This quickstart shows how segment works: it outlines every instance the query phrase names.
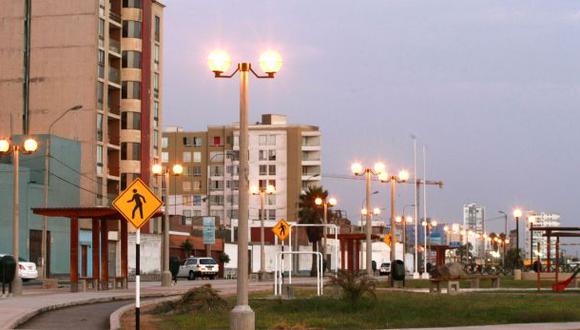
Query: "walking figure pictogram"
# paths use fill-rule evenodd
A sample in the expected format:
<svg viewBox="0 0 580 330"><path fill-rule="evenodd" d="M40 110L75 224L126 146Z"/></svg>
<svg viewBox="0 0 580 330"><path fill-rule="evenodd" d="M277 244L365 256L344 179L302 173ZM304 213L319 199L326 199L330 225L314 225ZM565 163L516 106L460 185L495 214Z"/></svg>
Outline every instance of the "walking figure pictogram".
<svg viewBox="0 0 580 330"><path fill-rule="evenodd" d="M285 230L286 232L286 228L284 224L280 224L280 236L284 236L286 235Z"/></svg>
<svg viewBox="0 0 580 330"><path fill-rule="evenodd" d="M135 219L135 213L138 209L141 219L143 219L143 204L146 203L145 197L138 193L136 188L131 191L133 192L133 196L131 200L127 201L127 203L135 202L135 205L132 211L132 219Z"/></svg>

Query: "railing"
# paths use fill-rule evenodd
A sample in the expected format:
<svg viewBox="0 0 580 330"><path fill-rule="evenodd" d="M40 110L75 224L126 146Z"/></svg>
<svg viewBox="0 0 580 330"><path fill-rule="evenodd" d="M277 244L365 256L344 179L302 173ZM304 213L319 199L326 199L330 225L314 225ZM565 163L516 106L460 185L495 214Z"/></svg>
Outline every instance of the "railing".
<svg viewBox="0 0 580 330"><path fill-rule="evenodd" d="M112 11L110 11L109 14L109 18L114 21L120 24L121 24L121 15Z"/></svg>
<svg viewBox="0 0 580 330"><path fill-rule="evenodd" d="M110 67L109 70L109 75L108 80L115 83L120 84L120 74L118 69Z"/></svg>
<svg viewBox="0 0 580 330"><path fill-rule="evenodd" d="M121 52L121 45L119 41L111 38L109 40L109 50L116 53L120 54Z"/></svg>

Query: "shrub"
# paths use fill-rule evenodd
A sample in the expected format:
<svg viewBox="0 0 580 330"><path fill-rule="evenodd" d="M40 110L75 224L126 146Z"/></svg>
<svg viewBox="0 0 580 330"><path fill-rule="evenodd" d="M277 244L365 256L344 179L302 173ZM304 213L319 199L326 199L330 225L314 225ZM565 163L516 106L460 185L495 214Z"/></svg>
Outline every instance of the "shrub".
<svg viewBox="0 0 580 330"><path fill-rule="evenodd" d="M218 291L212 288L210 284L206 284L202 286L188 290L182 297L182 298L176 301L170 301L160 305L152 313L181 313L194 311L197 312L217 312L227 310L228 306L226 300L219 296Z"/></svg>
<svg viewBox="0 0 580 330"><path fill-rule="evenodd" d="M331 278L330 284L342 288L342 299L345 300L354 305L358 303L361 298L365 295L371 296L372 298L376 299L376 280L363 273L357 272L340 271L336 277Z"/></svg>

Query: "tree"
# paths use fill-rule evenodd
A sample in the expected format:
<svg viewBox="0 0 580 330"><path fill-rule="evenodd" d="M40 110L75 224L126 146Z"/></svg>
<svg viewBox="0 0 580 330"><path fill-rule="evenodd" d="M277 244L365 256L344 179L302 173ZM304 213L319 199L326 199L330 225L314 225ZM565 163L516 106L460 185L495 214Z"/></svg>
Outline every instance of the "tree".
<svg viewBox="0 0 580 330"><path fill-rule="evenodd" d="M186 239L181 245L181 247L184 251L185 252L185 256L187 259L190 255L192 250L193 250L193 246L189 240L190 239Z"/></svg>
<svg viewBox="0 0 580 330"><path fill-rule="evenodd" d="M328 192L321 187L316 186L314 187L309 187L304 193L300 195L299 202L299 224L322 224L323 212L323 208L316 205L314 200L318 197L324 199L328 196ZM306 227L306 231L309 241L312 245L312 251L319 251L319 243L322 237L323 232L322 227ZM316 259L313 255L310 276L316 276Z"/></svg>
<svg viewBox="0 0 580 330"><path fill-rule="evenodd" d="M519 268L522 266L522 262L521 258L519 254L519 249L514 248L510 248L506 253L505 259L506 261L505 268L511 270Z"/></svg>

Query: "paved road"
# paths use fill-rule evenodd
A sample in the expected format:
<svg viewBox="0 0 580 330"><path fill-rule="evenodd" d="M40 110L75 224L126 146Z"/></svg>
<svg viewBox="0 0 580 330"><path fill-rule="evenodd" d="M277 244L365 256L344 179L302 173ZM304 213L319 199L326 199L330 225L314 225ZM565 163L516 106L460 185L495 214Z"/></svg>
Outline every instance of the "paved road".
<svg viewBox="0 0 580 330"><path fill-rule="evenodd" d="M43 313L20 326L18 329L72 329L95 330L104 330L109 329L109 315L122 306L132 303L132 300L125 300L106 303L100 303L88 305L84 305L65 308Z"/></svg>

